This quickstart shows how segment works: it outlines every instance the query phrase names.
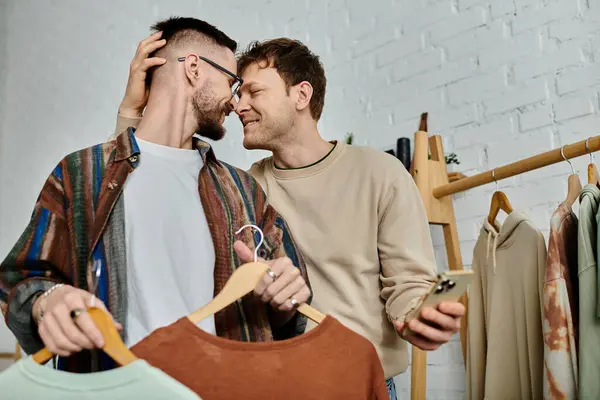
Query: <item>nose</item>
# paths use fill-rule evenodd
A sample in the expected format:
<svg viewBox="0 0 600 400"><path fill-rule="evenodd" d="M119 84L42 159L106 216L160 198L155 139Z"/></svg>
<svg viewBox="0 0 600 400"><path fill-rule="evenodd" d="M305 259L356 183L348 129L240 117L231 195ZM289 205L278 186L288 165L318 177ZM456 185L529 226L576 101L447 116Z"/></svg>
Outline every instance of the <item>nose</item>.
<svg viewBox="0 0 600 400"><path fill-rule="evenodd" d="M238 103L236 99L236 96L232 96L228 104L229 104L229 107L230 111L234 111L237 109L238 105Z"/></svg>
<svg viewBox="0 0 600 400"><path fill-rule="evenodd" d="M236 102L236 108L234 109L236 113L240 116L249 111L250 110L250 106L248 101L243 101L243 97L240 97L239 101Z"/></svg>

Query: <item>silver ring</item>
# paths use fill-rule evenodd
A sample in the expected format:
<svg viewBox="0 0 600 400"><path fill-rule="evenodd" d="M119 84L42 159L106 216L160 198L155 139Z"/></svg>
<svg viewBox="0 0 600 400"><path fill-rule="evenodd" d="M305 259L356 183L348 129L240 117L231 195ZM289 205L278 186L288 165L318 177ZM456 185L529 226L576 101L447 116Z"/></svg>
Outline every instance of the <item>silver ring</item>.
<svg viewBox="0 0 600 400"><path fill-rule="evenodd" d="M298 306L298 300L297 302L296 298L292 297L291 299L290 297L290 302L294 308Z"/></svg>
<svg viewBox="0 0 600 400"><path fill-rule="evenodd" d="M85 310L81 308L76 308L72 310L71 309L70 315L71 319L76 320L79 315L81 315L81 313L85 312Z"/></svg>
<svg viewBox="0 0 600 400"><path fill-rule="evenodd" d="M267 271L266 271L269 276L273 279L273 283L274 282L277 280L277 276L271 269L267 269Z"/></svg>

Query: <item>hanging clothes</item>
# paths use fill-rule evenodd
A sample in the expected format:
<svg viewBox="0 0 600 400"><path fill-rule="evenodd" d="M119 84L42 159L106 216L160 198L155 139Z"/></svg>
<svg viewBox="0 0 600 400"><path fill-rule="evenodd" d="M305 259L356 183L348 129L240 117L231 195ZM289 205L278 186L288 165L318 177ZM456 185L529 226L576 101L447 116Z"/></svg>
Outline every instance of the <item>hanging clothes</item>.
<svg viewBox="0 0 600 400"><path fill-rule="evenodd" d="M107 399L116 400L142 399L147 400L196 400L200 399L193 391L158 369L151 366L144 360L137 360L127 365L110 370L95 373L79 374L55 370L36 363L31 357L27 357L12 365L0 374L0 399L22 400L31 399L56 400L103 400Z"/></svg>
<svg viewBox="0 0 600 400"><path fill-rule="evenodd" d="M543 348L541 306L541 285L543 281L547 255L544 236L523 213L513 211L506 219L499 232L485 219L474 251L473 266L476 276L471 286L469 298L467 364L467 398L475 400L542 399Z"/></svg>
<svg viewBox="0 0 600 400"><path fill-rule="evenodd" d="M550 232L545 277L542 296L543 300L544 370L544 378L543 385L544 399L552 400L567 399L577 399L578 368L577 359L576 331L578 280L577 282L578 262L578 225L577 218L568 203L562 203L553 214L550 223Z"/></svg>
<svg viewBox="0 0 600 400"><path fill-rule="evenodd" d="M597 249L599 245L598 240L598 216L600 200L600 190L595 184L589 184L584 187L580 197L578 236L579 312L578 330L579 334L579 368L579 394L581 399L600 399L600 320L597 316L596 311L598 295Z"/></svg>
<svg viewBox="0 0 600 400"><path fill-rule="evenodd" d="M187 386L203 398L217 400L242 399L246 400L279 399L293 400L308 399L347 400L356 399L389 400L389 395L386 386L382 366L374 346L365 338L347 328L331 316L327 316L322 322L309 332L288 340L258 343L251 343L231 340L211 335L197 327L188 318L182 318L169 326L158 329L131 348L132 352Z"/></svg>

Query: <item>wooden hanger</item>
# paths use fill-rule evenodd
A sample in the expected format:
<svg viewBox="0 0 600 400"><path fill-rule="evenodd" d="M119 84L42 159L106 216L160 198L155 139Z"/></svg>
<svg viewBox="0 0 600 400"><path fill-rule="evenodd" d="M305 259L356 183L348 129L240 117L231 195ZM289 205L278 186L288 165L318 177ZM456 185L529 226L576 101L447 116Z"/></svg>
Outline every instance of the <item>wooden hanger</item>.
<svg viewBox="0 0 600 400"><path fill-rule="evenodd" d="M123 342L112 320L108 314L100 308L90 307L87 311L102 335L104 339L105 343L102 350L121 366L134 362L138 359L127 347ZM32 356L33 360L39 364L45 363L55 355L46 348L44 348Z"/></svg>
<svg viewBox="0 0 600 400"><path fill-rule="evenodd" d="M590 157L590 162L588 165L587 170L588 180L588 184L593 184L598 186L600 183L600 175L596 166L593 161L593 158L592 153L589 148L588 143L590 138L588 138L585 143L586 151L589 153Z"/></svg>
<svg viewBox="0 0 600 400"><path fill-rule="evenodd" d="M568 189L566 198L565 203L571 206L577 201L582 190L582 185L579 177L577 173L576 173L572 164L566 157L564 154L564 145L561 149L561 154L564 160L568 162L571 168L572 173L568 178Z"/></svg>
<svg viewBox="0 0 600 400"><path fill-rule="evenodd" d="M513 212L512 206L505 193L498 190L498 185L497 181L495 177L495 170L492 170L492 176L496 184L496 190L493 195L491 202L490 211L488 215L488 222L492 225L498 228L496 224L496 219L498 215L500 210L504 211L507 215Z"/></svg>
<svg viewBox="0 0 600 400"><path fill-rule="evenodd" d="M254 253L254 262L247 263L242 265L234 271L219 294L216 295L213 300L188 316L190 321L196 324L209 316L214 314L243 297L254 289L265 274L269 270L269 266L264 263L258 262L257 252L263 241L263 233L256 225L245 225L236 232L236 234L240 232L247 227L253 227L260 233L261 239ZM304 303L299 306L296 310L315 322L320 324L326 316L309 305Z"/></svg>

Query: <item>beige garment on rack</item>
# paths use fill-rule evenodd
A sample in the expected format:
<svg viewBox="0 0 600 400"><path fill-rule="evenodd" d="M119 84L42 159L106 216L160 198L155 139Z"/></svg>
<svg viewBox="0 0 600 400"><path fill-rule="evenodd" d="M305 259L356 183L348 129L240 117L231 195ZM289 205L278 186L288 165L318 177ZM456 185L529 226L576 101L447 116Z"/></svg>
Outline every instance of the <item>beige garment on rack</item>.
<svg viewBox="0 0 600 400"><path fill-rule="evenodd" d="M541 290L546 264L546 247L544 237L523 213L514 211L507 217L499 232L485 220L474 251L473 266L476 276L470 289L469 308L467 362L467 399L479 400L542 399L543 343L542 331Z"/></svg>

